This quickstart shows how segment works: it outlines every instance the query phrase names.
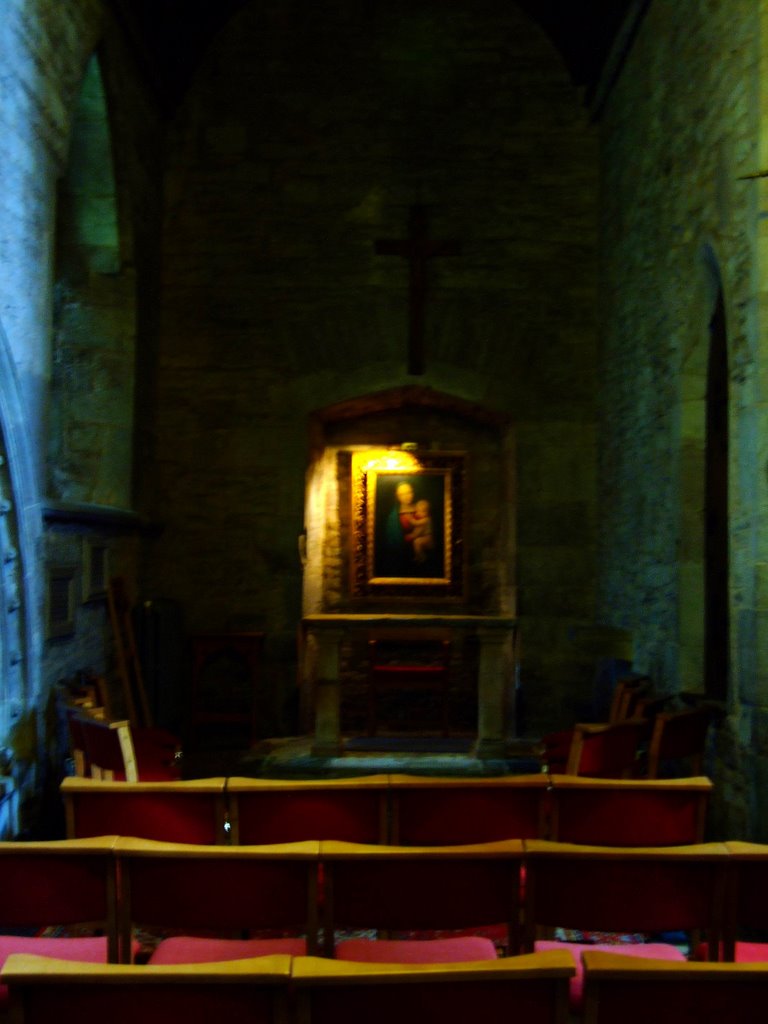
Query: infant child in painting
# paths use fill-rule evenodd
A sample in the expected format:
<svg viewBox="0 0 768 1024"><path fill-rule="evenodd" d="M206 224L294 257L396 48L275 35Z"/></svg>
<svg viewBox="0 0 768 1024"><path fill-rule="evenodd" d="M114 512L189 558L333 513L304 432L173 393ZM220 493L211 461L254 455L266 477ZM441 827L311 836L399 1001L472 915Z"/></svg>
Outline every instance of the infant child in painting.
<svg viewBox="0 0 768 1024"><path fill-rule="evenodd" d="M421 499L415 503L414 510L411 515L411 534L415 561L422 562L426 560L428 551L433 547L432 526L429 501Z"/></svg>

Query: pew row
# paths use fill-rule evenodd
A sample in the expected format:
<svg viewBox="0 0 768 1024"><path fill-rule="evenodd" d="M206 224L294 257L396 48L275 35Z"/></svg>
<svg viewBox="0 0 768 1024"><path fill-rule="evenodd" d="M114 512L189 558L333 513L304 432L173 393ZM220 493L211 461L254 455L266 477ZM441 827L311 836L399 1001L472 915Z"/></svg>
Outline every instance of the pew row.
<svg viewBox="0 0 768 1024"><path fill-rule="evenodd" d="M286 1024L292 958L282 955L219 963L169 966L100 965L76 963L36 956L14 955L8 959L0 975L0 981L11 990L14 1024L47 1024L55 1020L76 1021L80 1024L168 1024L177 1020L189 1024L208 1024L216 1020L229 1020L247 1024Z"/></svg>
<svg viewBox="0 0 768 1024"><path fill-rule="evenodd" d="M680 1024L686 1020L701 1024L752 1024L761 1019L768 997L768 964L698 963L694 962L678 963L638 959L600 951L586 951L583 956L585 976L584 1024L649 1024Z"/></svg>
<svg viewBox="0 0 768 1024"><path fill-rule="evenodd" d="M34 956L15 955L5 964L0 979L12 989L15 1024L42 1024L63 1017L85 1024L136 1024L165 1024L169 1021L183 1021L187 1024L208 1024L212 1020L234 1020L247 1024L341 1024L365 1020L369 1024L422 1024L426 1021L465 1019L480 1006L500 1019L526 1020L527 1024L567 1024L567 985L573 969L565 954L532 954L498 962L434 966L368 965L334 962L312 957L273 956L204 965L141 967L130 965L85 965Z"/></svg>
<svg viewBox="0 0 768 1024"><path fill-rule="evenodd" d="M61 782L69 838L115 833L175 842L210 842L252 845L310 840L331 840L398 845L459 845L508 839L546 838L597 845L677 845L702 841L712 782L706 778L663 780L607 780L539 775L465 779L396 775L381 775L351 779L299 781L234 778L145 783L109 782L68 777Z"/></svg>

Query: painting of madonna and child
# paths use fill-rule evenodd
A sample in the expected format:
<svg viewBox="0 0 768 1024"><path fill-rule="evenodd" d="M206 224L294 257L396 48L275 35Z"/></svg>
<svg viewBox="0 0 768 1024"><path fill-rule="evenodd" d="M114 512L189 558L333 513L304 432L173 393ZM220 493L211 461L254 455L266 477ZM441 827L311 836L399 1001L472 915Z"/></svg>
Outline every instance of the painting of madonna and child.
<svg viewBox="0 0 768 1024"><path fill-rule="evenodd" d="M399 473L379 473L376 477L372 495L373 515L372 580L408 580L414 583L444 581L450 574L449 558L450 502L448 491L448 476L445 472Z"/></svg>

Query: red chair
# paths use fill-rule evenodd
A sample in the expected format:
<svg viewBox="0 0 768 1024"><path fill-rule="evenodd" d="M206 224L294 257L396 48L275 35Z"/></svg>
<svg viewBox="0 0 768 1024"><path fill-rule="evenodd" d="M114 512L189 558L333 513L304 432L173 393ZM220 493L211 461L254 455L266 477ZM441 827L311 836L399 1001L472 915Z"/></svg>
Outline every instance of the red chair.
<svg viewBox="0 0 768 1024"><path fill-rule="evenodd" d="M632 779L601 779L556 775L551 777L551 793L550 839L570 843L613 846L672 846L703 842L708 804L713 788L712 781L703 777L662 780Z"/></svg>
<svg viewBox="0 0 768 1024"><path fill-rule="evenodd" d="M293 955L317 951L316 878L320 845L312 842L263 846L212 846L160 842L120 836L114 845L121 881L121 898L119 923L121 960L128 963L133 931L139 927L148 935L154 931L160 940L149 956L149 964L181 964L283 953Z"/></svg>
<svg viewBox="0 0 768 1024"><path fill-rule="evenodd" d="M695 943L700 933L705 933L711 950L716 950L724 930L724 903L728 858L726 846L718 843L673 847L594 847L534 840L525 842L526 898L524 917L524 949L531 950L566 949L572 952L578 971L571 985L572 1009L578 1013L581 1007L583 976L579 962L585 949L602 947L550 937L556 928L595 932L607 932L650 937L660 933L688 933L690 943ZM623 955L685 961L687 952L669 942L627 942L610 948Z"/></svg>
<svg viewBox="0 0 768 1024"><path fill-rule="evenodd" d="M179 763L180 749L176 738L162 730L137 728L133 729L127 721L110 721L82 716L80 722L87 757L92 777L109 781L161 781L178 779L180 775Z"/></svg>
<svg viewBox="0 0 768 1024"><path fill-rule="evenodd" d="M240 778L229 778L226 787L232 844L259 844L296 842L306 840L334 839L353 842L376 843L387 841L388 795L389 778L386 774L366 777L324 780L283 780Z"/></svg>
<svg viewBox="0 0 768 1024"><path fill-rule="evenodd" d="M14 953L29 953L87 962L117 961L118 952L115 860L113 854L115 836L103 836L96 839L35 842L0 842L0 915L3 930L22 934L0 934L0 964ZM0 987L0 1009L8 1004L8 989L3 983ZM60 935L49 936L42 934L48 926L64 932Z"/></svg>
<svg viewBox="0 0 768 1024"><path fill-rule="evenodd" d="M428 1022L473 1020L479 1013L491 1020L525 1022L529 1024L566 1024L568 1017L568 980L574 969L567 956L555 953L513 957L491 962L433 965L378 965L343 962L310 957L293 959L292 982L297 999L298 1019L309 1024L350 1024L363 1021L367 1024L424 1024Z"/></svg>
<svg viewBox="0 0 768 1024"><path fill-rule="evenodd" d="M565 770L568 775L604 778L627 778L635 774L640 747L647 731L647 723L641 719L629 719L612 724L579 723L574 727Z"/></svg>
<svg viewBox="0 0 768 1024"><path fill-rule="evenodd" d="M203 965L152 967L125 965L96 965L74 964L38 956L14 956L9 958L0 976L0 980L10 988L18 1024L46 1024L58 1020L83 1024L165 1024L182 1021L186 1024L210 1024L211 1020L236 1021L240 1024L282 1024L287 1018L291 961L289 956L271 956L254 959Z"/></svg>
<svg viewBox="0 0 768 1024"><path fill-rule="evenodd" d="M394 845L411 846L455 845L492 842L512 838L542 838L546 836L549 799L549 781L545 775L539 774L482 778L449 778L390 775L391 827L389 842Z"/></svg>
<svg viewBox="0 0 768 1024"><path fill-rule="evenodd" d="M648 749L648 763L647 774L648 778L658 778L664 769L669 770L671 764L673 772L680 774L680 762L686 765L684 771L688 771L693 776L702 774L708 732L711 721L711 713L705 707L675 712L663 712L657 715L654 721Z"/></svg>
<svg viewBox="0 0 768 1024"><path fill-rule="evenodd" d="M471 934L438 936L448 940L439 953L451 960L495 959L496 951L491 937L480 934L484 928L502 925L508 950L515 953L519 948L520 880L523 845L518 839L503 842L453 847L390 847L323 841L320 851L326 886L323 925L325 955L346 959L424 961L435 958L436 948L429 945L438 932L457 933L460 929ZM376 929L380 938L353 946L343 940L334 946L335 934L339 929ZM406 934L406 938L391 937L392 933Z"/></svg>
<svg viewBox="0 0 768 1024"><path fill-rule="evenodd" d="M768 997L768 965L748 964L671 963L621 956L614 953L589 950L583 954L585 977L584 1024L675 1024L691 1021L701 1024L752 1024L761 1019Z"/></svg>
<svg viewBox="0 0 768 1024"><path fill-rule="evenodd" d="M183 843L218 844L228 843L225 796L226 778L160 782L119 782L69 777L62 780L60 791L64 801L68 838L112 834Z"/></svg>

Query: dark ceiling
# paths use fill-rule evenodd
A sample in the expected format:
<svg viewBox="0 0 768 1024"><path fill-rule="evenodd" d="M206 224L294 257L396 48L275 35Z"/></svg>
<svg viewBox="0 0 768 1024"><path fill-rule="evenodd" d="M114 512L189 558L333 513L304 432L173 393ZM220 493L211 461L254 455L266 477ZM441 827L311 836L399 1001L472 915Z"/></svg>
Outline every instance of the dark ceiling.
<svg viewBox="0 0 768 1024"><path fill-rule="evenodd" d="M252 0L107 0L126 30L164 109L171 112L182 96L211 38L233 14ZM601 81L613 72L650 0L515 0L522 9L546 31L561 54L574 84L584 87L586 102L591 103Z"/></svg>

